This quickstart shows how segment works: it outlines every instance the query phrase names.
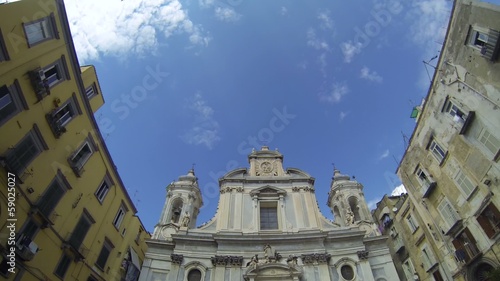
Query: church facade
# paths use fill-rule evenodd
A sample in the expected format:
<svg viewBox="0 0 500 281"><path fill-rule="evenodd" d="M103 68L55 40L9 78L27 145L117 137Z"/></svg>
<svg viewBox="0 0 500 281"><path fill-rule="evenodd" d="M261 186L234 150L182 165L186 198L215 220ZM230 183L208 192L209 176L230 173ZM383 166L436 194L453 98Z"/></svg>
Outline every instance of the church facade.
<svg viewBox="0 0 500 281"><path fill-rule="evenodd" d="M313 177L297 168L283 168L283 154L265 147L258 151L253 151L248 157L250 167L233 170L219 179L220 191L219 205L214 218L196 228L196 219L203 202L197 179L192 170L167 187L166 201L159 221L151 239L147 241L148 246L139 281L261 281L269 280L306 281L342 280L391 281L397 274L386 244L386 236L381 236L373 221L364 198L361 184L336 170L328 194L321 194L320 198L328 198L327 203L336 218L333 222L322 215L317 204Z"/></svg>

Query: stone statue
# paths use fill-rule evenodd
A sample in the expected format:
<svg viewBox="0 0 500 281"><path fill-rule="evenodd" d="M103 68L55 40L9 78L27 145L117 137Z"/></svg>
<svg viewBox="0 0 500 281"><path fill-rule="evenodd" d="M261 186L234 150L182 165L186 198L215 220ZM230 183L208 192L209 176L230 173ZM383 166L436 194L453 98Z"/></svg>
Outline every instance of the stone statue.
<svg viewBox="0 0 500 281"><path fill-rule="evenodd" d="M354 222L354 215L350 208L347 208L346 212L346 216L345 221L347 226L352 225Z"/></svg>
<svg viewBox="0 0 500 281"><path fill-rule="evenodd" d="M266 263L270 262L271 258L272 256L273 258L272 250L271 246L268 244L267 243L264 247L264 258L266 259Z"/></svg>
<svg viewBox="0 0 500 281"><path fill-rule="evenodd" d="M287 264L290 266L296 266L298 265L297 261L298 259L295 255L291 254L287 259Z"/></svg>
<svg viewBox="0 0 500 281"><path fill-rule="evenodd" d="M252 266L255 270L259 262L257 253L256 255L252 256L251 260L246 265L246 267L251 266Z"/></svg>
<svg viewBox="0 0 500 281"><path fill-rule="evenodd" d="M188 227L190 221L190 217L188 212L186 212L182 220L181 226L184 227Z"/></svg>

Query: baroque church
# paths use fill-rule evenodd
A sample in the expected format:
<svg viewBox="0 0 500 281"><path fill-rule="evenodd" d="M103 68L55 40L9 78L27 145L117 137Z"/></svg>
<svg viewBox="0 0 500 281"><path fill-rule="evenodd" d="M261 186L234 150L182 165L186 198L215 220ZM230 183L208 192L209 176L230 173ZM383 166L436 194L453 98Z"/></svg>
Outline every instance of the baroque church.
<svg viewBox="0 0 500 281"><path fill-rule="evenodd" d="M265 147L258 151L252 151L248 157L249 168L240 168L229 172L219 179L220 197L216 214L211 220L196 228L197 216L203 204L201 192L193 170L167 186L166 200L159 222L155 227L152 239L147 241L148 246L139 281L264 281L269 280L299 281L351 280L376 281L391 281L397 275L386 242L386 238L380 234L372 219L363 194L363 185L335 169L329 192L319 196L326 199L336 220L332 221L321 215L315 195L314 178L298 168L283 168L283 154Z"/></svg>

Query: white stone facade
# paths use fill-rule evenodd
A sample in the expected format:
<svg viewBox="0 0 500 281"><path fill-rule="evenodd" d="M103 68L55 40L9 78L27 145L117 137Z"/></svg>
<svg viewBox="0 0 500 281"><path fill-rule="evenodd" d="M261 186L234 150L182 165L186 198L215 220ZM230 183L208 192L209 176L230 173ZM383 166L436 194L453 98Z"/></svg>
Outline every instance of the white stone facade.
<svg viewBox="0 0 500 281"><path fill-rule="evenodd" d="M283 155L264 146L261 151L253 151L249 156L250 167L233 170L219 180L220 188L219 206L214 218L195 229L197 212L202 205L201 194L193 170L168 186L165 206L151 240L147 241L149 247L140 276L140 281L218 281L225 280L229 281L298 280L307 281L340 280L389 281L397 275L385 242L387 238L380 235L372 220L362 192L362 185L336 170L328 196L328 204L337 215L336 222L332 222L321 214L317 203L313 178L308 174L296 168L283 169Z"/></svg>

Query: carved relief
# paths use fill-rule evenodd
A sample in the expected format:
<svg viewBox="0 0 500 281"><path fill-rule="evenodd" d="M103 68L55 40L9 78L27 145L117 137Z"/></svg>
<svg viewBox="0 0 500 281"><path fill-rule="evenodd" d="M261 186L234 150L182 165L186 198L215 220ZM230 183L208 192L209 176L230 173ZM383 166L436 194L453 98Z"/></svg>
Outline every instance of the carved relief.
<svg viewBox="0 0 500 281"><path fill-rule="evenodd" d="M293 188L292 186L292 191L295 192L299 192L300 190L304 190L305 192L309 192L314 193L315 190L314 187L306 186L294 186Z"/></svg>
<svg viewBox="0 0 500 281"><path fill-rule="evenodd" d="M183 260L183 255L175 254L171 254L171 259L173 264L177 264L178 265L182 264Z"/></svg>
<svg viewBox="0 0 500 281"><path fill-rule="evenodd" d="M326 253L315 253L311 254L302 254L301 257L303 263L306 264L321 264L328 263L331 257L331 255Z"/></svg>
<svg viewBox="0 0 500 281"><path fill-rule="evenodd" d="M256 169L256 176L277 176L278 174L277 169L277 165L276 161L260 160L262 161L257 162Z"/></svg>
<svg viewBox="0 0 500 281"><path fill-rule="evenodd" d="M211 260L212 264L215 266L242 266L243 262L243 256L217 256L217 255L211 258Z"/></svg>
<svg viewBox="0 0 500 281"><path fill-rule="evenodd" d="M368 257L369 252L365 250L361 251L357 251L358 258L361 260L365 260L369 258Z"/></svg>

